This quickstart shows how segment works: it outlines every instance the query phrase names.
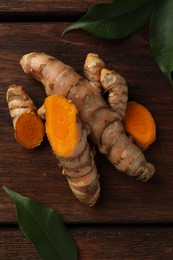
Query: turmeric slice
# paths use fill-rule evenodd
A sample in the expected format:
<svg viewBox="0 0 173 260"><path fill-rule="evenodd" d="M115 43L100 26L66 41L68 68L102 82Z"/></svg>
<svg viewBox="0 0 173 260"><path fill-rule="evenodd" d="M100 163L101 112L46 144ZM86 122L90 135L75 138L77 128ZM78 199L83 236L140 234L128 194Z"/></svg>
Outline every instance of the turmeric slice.
<svg viewBox="0 0 173 260"><path fill-rule="evenodd" d="M22 86L12 85L7 89L6 99L8 103L9 110L11 118L12 118L14 129L14 134L17 141L21 146L25 148L30 149L34 148L41 144L42 141L45 133L45 127L42 121L38 116L37 113L37 109L34 103L27 93L23 90Z"/></svg>
<svg viewBox="0 0 173 260"><path fill-rule="evenodd" d="M44 104L46 112L46 132L50 143L53 150L57 156L62 157L70 157L73 153L79 140L79 134L80 136L79 130L77 127L76 121L76 117L77 111L74 105L69 103L69 101L64 98L65 97L52 95L48 98L46 98Z"/></svg>
<svg viewBox="0 0 173 260"><path fill-rule="evenodd" d="M99 175L97 172L93 154L87 141L87 137L85 129L82 126L81 122L78 117L76 108L74 104L65 98L57 95L53 95L46 98L44 104L45 109L46 113L46 132L51 146L53 151L60 163L63 168L62 174L66 176L71 189L75 197L85 204L89 206L93 206L96 202L99 196L100 192Z"/></svg>
<svg viewBox="0 0 173 260"><path fill-rule="evenodd" d="M153 117L149 111L146 107L136 102L128 102L125 117L123 123L125 130L133 139L136 144L143 150L146 150L156 139L156 125Z"/></svg>

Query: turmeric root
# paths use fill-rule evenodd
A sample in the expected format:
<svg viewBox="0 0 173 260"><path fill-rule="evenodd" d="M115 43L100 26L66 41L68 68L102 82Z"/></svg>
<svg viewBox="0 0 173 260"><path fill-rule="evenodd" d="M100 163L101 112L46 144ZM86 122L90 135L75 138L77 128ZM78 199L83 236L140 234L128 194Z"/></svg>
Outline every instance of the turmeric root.
<svg viewBox="0 0 173 260"><path fill-rule="evenodd" d="M102 69L105 68L105 64L103 60L99 58L99 56L98 55L93 53L89 53L86 58L84 66L84 73L87 80L90 81L91 85L92 83L94 87L99 88L102 92L102 88L100 80L100 74Z"/></svg>
<svg viewBox="0 0 173 260"><path fill-rule="evenodd" d="M105 63L101 60L97 54L89 53L86 58L84 66L84 73L89 82L99 88L100 88L103 93L103 90L108 93L108 100L109 104L112 108L119 116L120 120L124 119L128 95L128 90L126 82L126 80L120 75L117 72L109 70L105 68Z"/></svg>
<svg viewBox="0 0 173 260"><path fill-rule="evenodd" d="M46 113L44 103L37 111L38 116L43 120L47 119L46 118Z"/></svg>
<svg viewBox="0 0 173 260"><path fill-rule="evenodd" d="M14 134L17 141L20 145L26 148L30 149L34 148L39 145L42 141L44 136L45 130L44 124L37 114L37 109L32 100L29 96L23 89L21 86L13 85L11 85L8 89L6 95L6 99L8 103L9 110L11 118L12 118L14 129Z"/></svg>
<svg viewBox="0 0 173 260"><path fill-rule="evenodd" d="M24 72L32 76L43 83L47 95L59 94L65 97L73 102L78 110L80 119L90 135L90 136L99 149L117 169L141 180L145 181L153 176L155 169L153 165L147 162L142 152L126 135L120 118L122 118L122 114L110 108L109 104L105 101L99 90L88 81L83 78L70 67L55 58L44 53L37 53L33 52L23 56L20 62ZM103 85L111 85L112 79L115 73L112 71L108 73L109 77L104 82L103 72L101 79ZM120 92L123 96L126 90L124 92L125 81L121 78L122 84L119 85L124 89ZM126 107L125 101L124 106Z"/></svg>
<svg viewBox="0 0 173 260"><path fill-rule="evenodd" d="M123 123L125 130L133 139L137 146L143 150L145 150L155 141L156 137L156 127L155 122L151 114L148 110L147 108L140 104L135 102L128 102L126 110L125 119L124 117Z"/></svg>
<svg viewBox="0 0 173 260"><path fill-rule="evenodd" d="M108 99L110 105L115 112L119 115L119 119L121 120L124 118L125 114L126 107L128 96L128 90L127 86L126 81L123 77L116 72L103 68L101 71L101 82L104 89L109 92Z"/></svg>
<svg viewBox="0 0 173 260"><path fill-rule="evenodd" d="M60 163L63 168L63 173L67 178L69 184L76 198L77 198L83 203L92 207L96 202L99 196L100 191L99 178L94 160L94 157L89 145L88 145L86 132L83 128L80 120L77 115L77 111L73 103L61 96L56 95L52 95L45 99L44 105L46 112L46 132L53 151Z"/></svg>

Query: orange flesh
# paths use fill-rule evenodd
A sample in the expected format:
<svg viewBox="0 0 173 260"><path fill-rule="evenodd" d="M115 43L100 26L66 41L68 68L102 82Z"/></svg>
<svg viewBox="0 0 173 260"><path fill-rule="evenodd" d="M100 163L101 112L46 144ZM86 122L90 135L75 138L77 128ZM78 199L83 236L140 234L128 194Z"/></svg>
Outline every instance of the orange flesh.
<svg viewBox="0 0 173 260"><path fill-rule="evenodd" d="M42 141L44 136L45 131L45 127L41 119L35 113L31 112L32 113L23 113L18 119L15 126L15 135L16 139L20 145L26 148L30 149L34 148L39 145Z"/></svg>
<svg viewBox="0 0 173 260"><path fill-rule="evenodd" d="M46 112L46 132L51 146L56 155L60 156L61 157L70 157L74 151L76 147L77 143L78 145L80 135L77 126L76 116L77 112L76 107L69 101L65 98L61 96L55 95L53 95L46 98L44 103Z"/></svg>
<svg viewBox="0 0 173 260"><path fill-rule="evenodd" d="M141 148L146 149L147 149L149 145L155 141L156 137L156 126L153 118L150 112L142 105L135 102L128 102L126 110L125 118L124 119L123 124L126 132L132 136L134 140Z"/></svg>

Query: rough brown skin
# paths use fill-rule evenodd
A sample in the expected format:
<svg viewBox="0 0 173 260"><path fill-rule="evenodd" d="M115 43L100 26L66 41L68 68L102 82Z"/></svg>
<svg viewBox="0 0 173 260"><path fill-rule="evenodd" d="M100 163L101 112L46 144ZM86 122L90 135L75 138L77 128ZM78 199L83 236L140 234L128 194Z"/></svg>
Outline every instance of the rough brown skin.
<svg viewBox="0 0 173 260"><path fill-rule="evenodd" d="M126 82L126 80L120 75L117 72L109 70L105 68L105 64L102 59L101 60L97 54L89 53L86 58L84 66L84 72L86 79L94 86L92 87L100 88L100 93L104 92L108 92L108 100L109 104L112 108L119 115L120 121L124 118L128 96L128 90Z"/></svg>
<svg viewBox="0 0 173 260"><path fill-rule="evenodd" d="M126 132L131 136L138 147L142 150L146 150L156 139L156 125L153 117L147 108L140 104L136 102L128 102L125 115L123 122L123 125Z"/></svg>
<svg viewBox="0 0 173 260"><path fill-rule="evenodd" d="M100 80L100 74L102 69L105 68L105 64L103 60L99 58L99 56L98 55L93 53L89 53L86 58L85 60L84 69L84 73L87 80L96 88L100 88L100 91L103 92L103 91Z"/></svg>
<svg viewBox="0 0 173 260"><path fill-rule="evenodd" d="M128 90L127 86L126 81L123 77L116 72L104 68L104 69L101 70L101 75L100 77L101 83L105 91L109 93L108 95L108 99L109 103L112 108L119 116L120 122L124 118L125 114L128 97Z"/></svg>
<svg viewBox="0 0 173 260"><path fill-rule="evenodd" d="M101 152L106 155L110 162L119 170L137 178L143 181L146 181L153 176L155 169L153 165L147 162L143 154L140 150L126 135L121 121L122 119L122 108L113 110L100 93L100 87L93 86L93 81L91 83L83 78L70 67L55 58L44 53L37 53L33 52L23 56L20 62L24 72L38 80L41 81L45 88L46 94L49 95L57 94L65 97L73 102L78 110L80 119L90 135L93 141L98 147ZM105 89L110 84L112 89L117 88L112 85L112 81L111 72L114 78L115 72L108 71L109 77L105 80L106 73L101 73L101 82L104 86ZM123 86L123 91L120 91L121 95L120 100L126 100L123 96L128 94L124 87L127 83L119 75L121 86ZM123 108L125 112L126 105L124 101L125 107Z"/></svg>
<svg viewBox="0 0 173 260"><path fill-rule="evenodd" d="M44 125L42 121L38 116L37 113L37 109L33 101L22 87L14 84L8 88L6 95L6 99L8 104L10 115L12 119L13 123L15 137L18 143L22 146L28 149L30 149L34 148L39 145L42 141L45 133L45 129Z"/></svg>
<svg viewBox="0 0 173 260"><path fill-rule="evenodd" d="M46 113L44 103L37 111L38 116L43 120L46 120Z"/></svg>
<svg viewBox="0 0 173 260"><path fill-rule="evenodd" d="M53 95L46 98L44 104L45 109L46 113L46 132L53 151L60 163L60 165L63 169L62 173L66 176L71 189L75 197L88 206L92 206L96 203L100 193L99 175L95 164L94 157L93 153L87 141L87 137L86 132L82 125L80 120L77 115L77 111L73 103L68 101L67 99L61 96Z"/></svg>

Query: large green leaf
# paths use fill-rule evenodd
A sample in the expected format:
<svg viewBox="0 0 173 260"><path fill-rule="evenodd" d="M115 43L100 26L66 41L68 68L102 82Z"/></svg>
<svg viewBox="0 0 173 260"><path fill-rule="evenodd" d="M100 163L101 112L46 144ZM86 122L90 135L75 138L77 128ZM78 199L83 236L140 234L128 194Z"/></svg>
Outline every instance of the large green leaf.
<svg viewBox="0 0 173 260"><path fill-rule="evenodd" d="M151 49L155 60L161 70L165 75L172 85L173 85L173 79L172 75L173 67L173 0L160 0L157 4L154 11L151 19L150 28L150 39Z"/></svg>
<svg viewBox="0 0 173 260"><path fill-rule="evenodd" d="M130 35L138 29L144 24L145 24L152 12L155 0L114 0L109 3L101 3L91 6L87 13L78 21L67 28L65 30L62 35L74 29L81 28L89 32L99 38L110 39L116 39L124 37Z"/></svg>
<svg viewBox="0 0 173 260"><path fill-rule="evenodd" d="M47 206L29 198L23 196L17 193L6 187L2 187L13 200L16 205L18 221L19 226L21 230L28 239L34 244L41 259L50 260L77 260L77 249L74 241L71 236L69 232L66 228L59 215L52 209L47 207Z"/></svg>

